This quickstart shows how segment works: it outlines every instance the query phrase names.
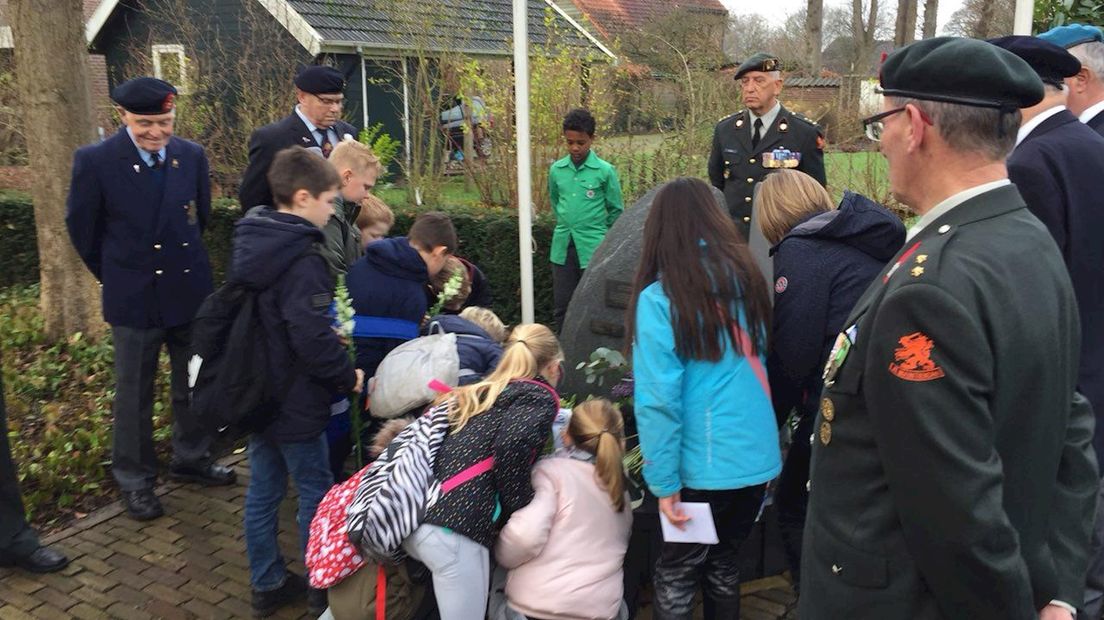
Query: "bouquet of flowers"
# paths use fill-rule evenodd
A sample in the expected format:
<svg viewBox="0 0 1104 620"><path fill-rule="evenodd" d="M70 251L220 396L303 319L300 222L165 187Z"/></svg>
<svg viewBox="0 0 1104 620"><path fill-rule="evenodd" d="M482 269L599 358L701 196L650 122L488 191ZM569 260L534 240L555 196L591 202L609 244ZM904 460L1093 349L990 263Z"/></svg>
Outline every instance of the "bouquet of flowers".
<svg viewBox="0 0 1104 620"><path fill-rule="evenodd" d="M348 291L344 274L339 274L335 291L336 328L343 338L350 359L355 365L356 359L356 350L353 338L355 311ZM361 442L361 433L363 428L362 415L364 409L357 394L351 392L348 397L350 405L350 419L353 437L354 452L358 470L364 466ZM363 386L363 393L367 393L367 386Z"/></svg>
<svg viewBox="0 0 1104 620"><path fill-rule="evenodd" d="M464 272L460 269L455 269L438 294L435 304L430 309L427 316L432 317L440 313L444 306L460 292L463 284Z"/></svg>

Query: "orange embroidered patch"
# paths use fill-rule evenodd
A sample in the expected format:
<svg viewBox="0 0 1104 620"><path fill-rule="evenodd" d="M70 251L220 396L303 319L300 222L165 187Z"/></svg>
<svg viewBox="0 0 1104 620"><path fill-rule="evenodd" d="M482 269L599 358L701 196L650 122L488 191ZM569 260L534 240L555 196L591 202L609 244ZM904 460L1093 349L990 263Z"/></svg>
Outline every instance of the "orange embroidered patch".
<svg viewBox="0 0 1104 620"><path fill-rule="evenodd" d="M889 365L889 371L895 376L904 380L920 382L938 379L944 376L944 371L932 361L931 354L934 347L932 340L921 332L916 332L899 338L900 347L895 350L895 361Z"/></svg>

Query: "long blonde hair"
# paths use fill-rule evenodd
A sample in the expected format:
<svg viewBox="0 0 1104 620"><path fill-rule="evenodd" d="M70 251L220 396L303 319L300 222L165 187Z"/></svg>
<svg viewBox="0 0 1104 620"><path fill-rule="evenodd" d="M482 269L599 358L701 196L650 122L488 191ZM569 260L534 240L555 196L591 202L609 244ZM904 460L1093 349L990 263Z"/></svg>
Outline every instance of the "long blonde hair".
<svg viewBox="0 0 1104 620"><path fill-rule="evenodd" d="M612 503L619 513L624 509L625 502L623 454L624 450L623 421L620 410L607 399L592 399L578 405L573 409L567 431L576 447L595 455L595 474L602 486L608 493Z"/></svg>
<svg viewBox="0 0 1104 620"><path fill-rule="evenodd" d="M458 388L440 397L438 401L452 400L449 415L453 433L460 431L472 417L489 410L510 382L519 379L532 379L549 364L563 358L562 349L553 332L546 326L539 324L523 324L515 327L504 344L504 351L495 370L481 382Z"/></svg>

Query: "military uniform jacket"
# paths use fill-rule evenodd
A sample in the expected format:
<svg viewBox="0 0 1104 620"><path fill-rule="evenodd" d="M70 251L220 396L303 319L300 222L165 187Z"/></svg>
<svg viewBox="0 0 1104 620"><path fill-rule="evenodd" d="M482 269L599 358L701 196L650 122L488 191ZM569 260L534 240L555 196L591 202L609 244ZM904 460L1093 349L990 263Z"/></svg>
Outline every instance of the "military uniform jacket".
<svg viewBox="0 0 1104 620"><path fill-rule="evenodd" d="M1100 112L1092 118L1088 120L1087 125L1098 133L1104 136L1104 112Z"/></svg>
<svg viewBox="0 0 1104 620"><path fill-rule="evenodd" d="M794 167L826 185L826 178L823 160L823 135L821 129L813 122L782 107L770 127L765 129L756 148L752 148L752 120L749 112L745 109L723 119L715 127L708 168L711 184L723 191L730 214L747 238L750 226L755 186L774 168L767 166ZM784 162L762 157L765 153L770 154L779 149L786 149L800 156L800 162L793 161L796 157Z"/></svg>
<svg viewBox="0 0 1104 620"><path fill-rule="evenodd" d="M201 302L213 289L211 268L201 235L209 220L211 198L208 161L201 146L173 136L167 144L163 168L163 186L142 159L125 128L99 144L83 147L75 153L66 220L71 241L85 264L102 285L103 315L108 324L139 328L172 327L190 323Z"/></svg>
<svg viewBox="0 0 1104 620"><path fill-rule="evenodd" d="M1028 211L1014 186L1004 186L967 200L925 228L891 261L861 298L844 324L850 346L836 373L829 373L814 428L809 508L805 530L799 615L803 620L885 618L918 620L941 618L1028 620L1053 599L1080 604L1099 479L1090 442L1094 423L1086 401L1075 392L1079 331L1076 305L1064 264L1045 228Z"/></svg>
<svg viewBox="0 0 1104 620"><path fill-rule="evenodd" d="M299 115L293 112L288 117L256 129L252 134L249 141L249 163L243 175L239 189L239 202L244 211L256 205L274 206L271 192L266 177L268 170L275 156L280 150L297 145L305 148L318 147L317 136L310 131ZM357 132L354 126L340 120L333 126L339 141L346 134L356 136Z"/></svg>
<svg viewBox="0 0 1104 620"><path fill-rule="evenodd" d="M1026 136L1007 159L1009 178L1018 187L1030 211L1045 224L1056 242L1068 269L1080 309L1082 336L1078 388L1089 400L1096 414L1104 419L1104 285L1104 244L1100 236L1104 229L1104 210L1100 202L1104 192L1104 139L1065 109L1045 120ZM1104 425L1098 424L1094 443L1099 462L1104 456Z"/></svg>

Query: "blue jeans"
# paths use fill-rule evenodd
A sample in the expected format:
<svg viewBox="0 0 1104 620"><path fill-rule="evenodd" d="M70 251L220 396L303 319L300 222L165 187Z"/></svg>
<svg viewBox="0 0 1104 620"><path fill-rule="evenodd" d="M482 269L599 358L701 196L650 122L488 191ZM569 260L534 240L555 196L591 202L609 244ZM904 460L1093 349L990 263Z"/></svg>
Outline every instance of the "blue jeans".
<svg viewBox="0 0 1104 620"><path fill-rule="evenodd" d="M287 571L277 543L279 506L287 494L287 479L290 474L297 488L299 499L297 517L301 547L304 557L309 535L309 528L318 505L333 483L328 461L328 447L324 433L306 442L275 442L255 433L250 439L248 450L251 475L245 502L244 529L253 590L268 591L280 588L286 580Z"/></svg>

